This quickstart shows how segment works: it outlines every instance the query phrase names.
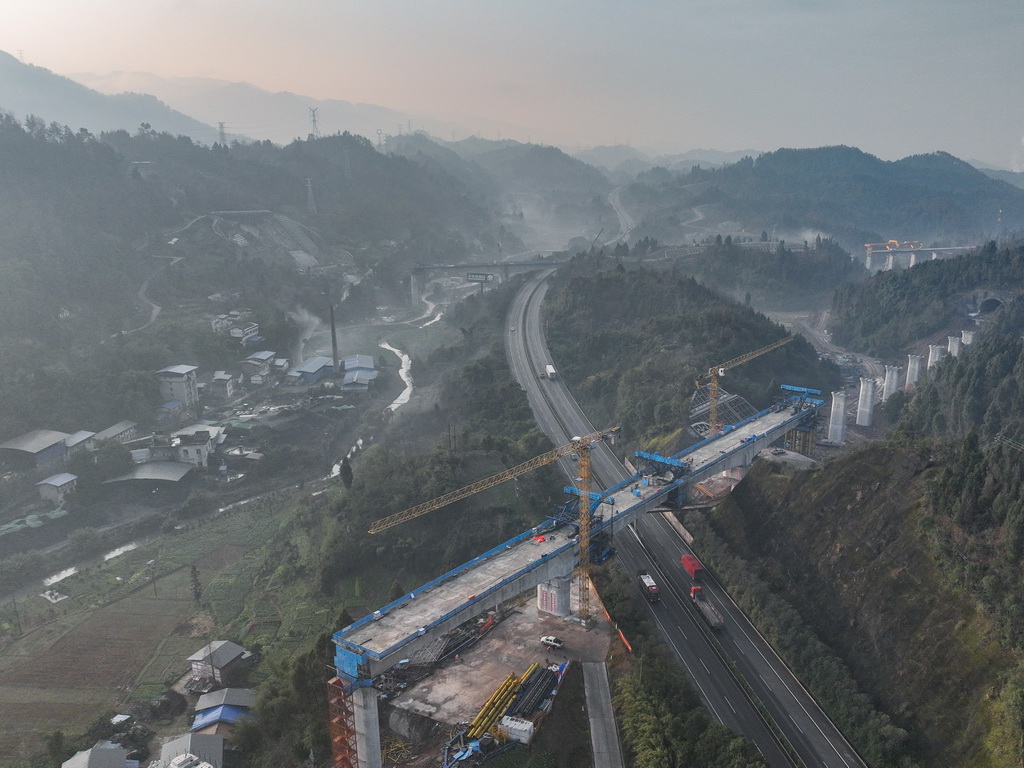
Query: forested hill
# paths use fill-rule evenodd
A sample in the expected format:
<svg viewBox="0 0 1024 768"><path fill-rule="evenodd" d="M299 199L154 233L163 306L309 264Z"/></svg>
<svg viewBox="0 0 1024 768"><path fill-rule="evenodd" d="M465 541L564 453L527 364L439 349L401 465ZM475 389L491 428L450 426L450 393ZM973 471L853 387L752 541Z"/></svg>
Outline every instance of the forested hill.
<svg viewBox="0 0 1024 768"><path fill-rule="evenodd" d="M344 135L278 147L269 143L208 147L144 127L132 135L123 130L98 137L34 119L23 125L9 115L0 115L0 221L5 236L0 243L1 292L0 328L44 331L64 309L104 315L104 329L118 330L131 297L122 281L135 281L135 270L152 271L148 239L159 245L161 233L214 210L268 210L286 214L313 229L330 248L346 248L383 275L400 272L419 259L456 260L500 236L486 199L468 194L465 185L435 168L429 169L406 158L381 155L365 139ZM312 216L307 207L306 179L311 179L317 210Z"/></svg>
<svg viewBox="0 0 1024 768"><path fill-rule="evenodd" d="M1024 190L992 178L945 152L919 155L888 163L852 147L837 146L812 149L782 149L711 171L697 168L685 174L647 173L622 198L641 211L644 231L664 242L682 241L714 229L721 222L737 223L748 232L776 229L780 234L808 230L830 234L851 251L867 242L892 239L974 245L1002 225L1013 229L1024 226ZM700 208L702 219L695 221L694 208ZM687 228L685 222L694 222L698 228ZM1002 224L996 220L1001 209Z"/></svg>
<svg viewBox="0 0 1024 768"><path fill-rule="evenodd" d="M562 270L544 305L547 334L555 364L587 407L594 422L622 424L628 438L639 440L692 441L685 437L695 379L713 365L761 347L787 335L783 328L750 308L737 304L685 275L640 268L632 269L600 256L578 255ZM812 346L801 337L784 347L732 371L721 381L725 390L746 396L756 407L768 407L782 382L826 390L838 382L838 372L832 364L820 362Z"/></svg>
<svg viewBox="0 0 1024 768"><path fill-rule="evenodd" d="M768 243L742 245L732 242L732 237L718 238L699 253L677 260L678 270L695 277L703 283L736 299L763 309L804 310L826 306L837 286L849 281L860 281L866 274L860 262L855 260L832 239L819 236L801 246L791 247L781 242L773 246ZM615 254L627 248L621 244L616 246Z"/></svg>
<svg viewBox="0 0 1024 768"><path fill-rule="evenodd" d="M978 332L972 345L963 348L959 358L948 358L935 368L919 384L904 413L900 428L911 434L942 438L949 437L960 438L975 432L985 443L1000 436L1024 443L1024 346L1021 341L1024 334L1024 298L1018 297L997 312L990 323Z"/></svg>
<svg viewBox="0 0 1024 768"><path fill-rule="evenodd" d="M1015 295L1024 285L1024 245L1019 244L999 249L993 241L966 255L950 259L924 262L909 269L883 271L859 283L848 283L837 288L833 297L830 327L837 344L873 355L891 357L903 354L909 346L940 331L959 317L966 321L968 312L978 312L982 299L990 293L1004 298Z"/></svg>
<svg viewBox="0 0 1024 768"><path fill-rule="evenodd" d="M153 403L137 395L139 377L127 375L173 361L210 364L203 347L210 332L201 312L192 312L190 322L204 331L195 345L180 327L158 341L148 336L161 328L129 337L128 347L150 346L143 354L115 356L108 343L100 355L96 345L113 335L145 325L151 308L138 297L141 286L175 255L183 258L148 284L149 296L162 305L200 301L219 290L238 295L240 306L252 307L263 327L282 326L283 303L306 295L305 307L322 300L324 285L308 280L293 264L269 264L206 223L207 239L180 237L172 247L165 235L211 212L268 210L299 222L320 245L323 264L345 251L354 255L362 306L376 307L374 291L403 298L402 281L416 261L455 261L492 246L503 234L487 199L436 167L428 167L407 158L379 154L367 140L345 134L278 147L270 143L208 147L146 127L96 136L35 118L23 122L0 112L0 357L7 362L0 373L0 433L4 438L32 428L63 428L80 421L96 424L142 415ZM315 194L316 212L307 208L307 178ZM282 349L289 340L269 335Z"/></svg>
<svg viewBox="0 0 1024 768"><path fill-rule="evenodd" d="M750 569L793 605L820 638L847 663L861 686L911 737L895 740L881 728L876 744L885 745L885 765L960 766L1009 768L1020 765L1024 716L1024 473L1021 468L1024 457L1024 299L1017 298L998 310L957 358L947 358L920 380L911 398L900 391L884 406L899 422L891 440L837 457L817 472L791 474L778 465L758 465L714 515L714 528L746 562L735 573ZM791 663L806 655L807 642L775 608L764 630L778 635L777 645ZM805 657L814 684L820 682L825 696L832 683L819 664ZM748 574L732 585L754 594Z"/></svg>

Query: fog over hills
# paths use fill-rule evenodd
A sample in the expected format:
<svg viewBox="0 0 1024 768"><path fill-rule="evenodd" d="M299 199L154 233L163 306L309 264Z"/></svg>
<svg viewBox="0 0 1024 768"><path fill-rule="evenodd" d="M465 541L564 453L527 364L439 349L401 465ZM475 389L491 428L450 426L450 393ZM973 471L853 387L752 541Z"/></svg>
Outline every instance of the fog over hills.
<svg viewBox="0 0 1024 768"><path fill-rule="evenodd" d="M20 119L33 114L48 123L56 122L76 130L84 128L93 133L121 129L133 131L142 123L149 123L156 131L189 136L195 140L210 144L217 140L217 129L172 108L151 95L137 93L103 94L41 67L26 64L0 50L0 109L10 112Z"/></svg>
<svg viewBox="0 0 1024 768"><path fill-rule="evenodd" d="M305 138L312 132L311 109L317 109L317 125L321 135L348 132L369 138L375 143L385 134L396 135L420 129L447 139L462 138L476 131L500 134L502 126L470 115L464 120L449 121L425 115L404 112L373 104L352 102L338 99L319 99L286 91L273 93L247 83L205 78L166 78L142 72L115 72L110 74L78 73L71 75L75 80L102 93L143 92L149 93L212 125L225 122L228 133L286 144L297 138Z"/></svg>

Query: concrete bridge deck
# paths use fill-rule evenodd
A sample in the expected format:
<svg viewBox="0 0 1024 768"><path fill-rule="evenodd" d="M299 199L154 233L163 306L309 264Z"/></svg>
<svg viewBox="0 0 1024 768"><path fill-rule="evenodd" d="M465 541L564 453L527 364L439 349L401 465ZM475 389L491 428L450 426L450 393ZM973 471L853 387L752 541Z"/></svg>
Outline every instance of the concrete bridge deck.
<svg viewBox="0 0 1024 768"><path fill-rule="evenodd" d="M335 634L337 672L352 682L368 680L431 643L441 635L482 612L541 584L570 578L579 556L574 526L546 521L426 584ZM795 402L783 408L769 409L671 457L689 466L682 476L638 474L605 492L601 500L590 505L595 516L592 526L593 533L629 523L672 498L677 498L681 489L733 467L750 464L758 452L788 432L820 407L820 400L816 403Z"/></svg>

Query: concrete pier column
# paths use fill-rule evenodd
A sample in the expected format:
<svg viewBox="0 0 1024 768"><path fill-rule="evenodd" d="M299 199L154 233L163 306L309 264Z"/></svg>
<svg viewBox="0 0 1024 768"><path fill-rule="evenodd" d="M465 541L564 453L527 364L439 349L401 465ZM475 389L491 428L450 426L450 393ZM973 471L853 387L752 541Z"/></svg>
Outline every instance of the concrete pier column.
<svg viewBox="0 0 1024 768"><path fill-rule="evenodd" d="M929 370L939 363L945 357L945 349L940 345L929 345L929 352L927 366Z"/></svg>
<svg viewBox="0 0 1024 768"><path fill-rule="evenodd" d="M918 255L916 251L910 253L909 260L909 266L911 267L915 266L918 262Z"/></svg>
<svg viewBox="0 0 1024 768"><path fill-rule="evenodd" d="M563 617L571 615L570 602L572 576L556 578L537 585L537 606L540 611Z"/></svg>
<svg viewBox="0 0 1024 768"><path fill-rule="evenodd" d="M887 271L892 271L895 267L895 254L890 251L887 255L885 269Z"/></svg>
<svg viewBox="0 0 1024 768"><path fill-rule="evenodd" d="M920 376L924 356L912 354L908 356L908 363L905 387L906 391L912 391L916 384Z"/></svg>
<svg viewBox="0 0 1024 768"><path fill-rule="evenodd" d="M419 279L416 273L412 272L410 278L410 284L411 304L414 305L418 304L421 298L421 289L419 283Z"/></svg>
<svg viewBox="0 0 1024 768"><path fill-rule="evenodd" d="M863 377L860 380L860 389L856 421L857 426L870 427L872 423L873 413L875 382L873 378Z"/></svg>
<svg viewBox="0 0 1024 768"><path fill-rule="evenodd" d="M961 334L962 338L962 345L968 346L972 344L974 339L974 330L962 330Z"/></svg>
<svg viewBox="0 0 1024 768"><path fill-rule="evenodd" d="M355 689L352 694L353 712L356 735L356 749L359 768L382 768L381 745L378 706L377 700L378 694L377 690L371 686L366 686Z"/></svg>
<svg viewBox="0 0 1024 768"><path fill-rule="evenodd" d="M958 336L949 336L948 339L947 351L950 356L955 357L959 356L961 344L961 338Z"/></svg>
<svg viewBox="0 0 1024 768"><path fill-rule="evenodd" d="M846 396L845 391L841 390L832 393L833 401L828 436L829 442L839 445L843 444L845 440Z"/></svg>
<svg viewBox="0 0 1024 768"><path fill-rule="evenodd" d="M885 377L883 387L882 401L885 401L895 393L899 387L899 374L900 368L896 366L885 365Z"/></svg>
<svg viewBox="0 0 1024 768"><path fill-rule="evenodd" d="M870 272L874 272L874 257L872 253L867 253L865 260L865 268Z"/></svg>

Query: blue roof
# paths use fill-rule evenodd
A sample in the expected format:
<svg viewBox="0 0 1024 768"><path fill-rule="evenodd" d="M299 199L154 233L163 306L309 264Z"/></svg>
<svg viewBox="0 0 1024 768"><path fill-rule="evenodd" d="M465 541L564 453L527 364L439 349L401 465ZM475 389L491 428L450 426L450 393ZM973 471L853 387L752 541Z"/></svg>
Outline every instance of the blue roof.
<svg viewBox="0 0 1024 768"><path fill-rule="evenodd" d="M183 407L183 402L176 400L172 400L165 403L160 407L166 410L170 411L174 411L179 409Z"/></svg>
<svg viewBox="0 0 1024 768"><path fill-rule="evenodd" d="M190 731L196 731L211 725L222 722L232 724L237 723L239 719L249 714L249 708L227 705L222 705L197 713Z"/></svg>

